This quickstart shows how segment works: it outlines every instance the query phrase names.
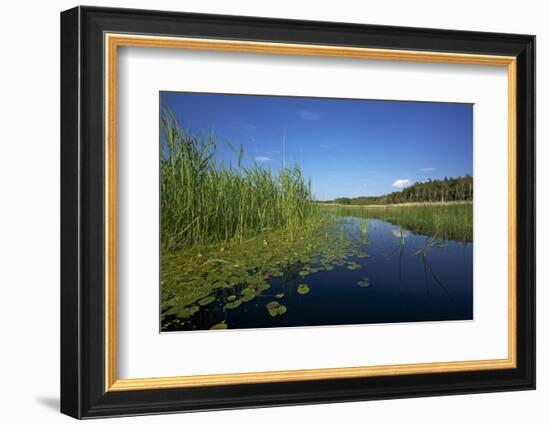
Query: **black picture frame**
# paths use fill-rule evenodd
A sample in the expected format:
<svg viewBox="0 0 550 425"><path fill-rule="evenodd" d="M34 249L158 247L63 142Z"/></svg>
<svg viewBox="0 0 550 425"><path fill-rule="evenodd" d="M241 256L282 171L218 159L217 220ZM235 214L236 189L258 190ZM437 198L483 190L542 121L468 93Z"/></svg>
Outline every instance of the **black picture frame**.
<svg viewBox="0 0 550 425"><path fill-rule="evenodd" d="M61 412L76 418L82 418L304 404L535 389L535 37L531 35L489 33L260 18L90 7L77 7L61 13ZM104 296L104 144L104 32L129 33L322 45L514 56L517 60L517 368L511 369L339 379L131 391L105 392Z"/></svg>

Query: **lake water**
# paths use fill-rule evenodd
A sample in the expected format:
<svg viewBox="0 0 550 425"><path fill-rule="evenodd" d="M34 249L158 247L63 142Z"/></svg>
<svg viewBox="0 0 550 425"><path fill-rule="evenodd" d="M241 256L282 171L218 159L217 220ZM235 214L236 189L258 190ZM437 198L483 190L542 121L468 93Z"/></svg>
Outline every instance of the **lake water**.
<svg viewBox="0 0 550 425"><path fill-rule="evenodd" d="M220 322L226 323L229 329L382 323L457 320L473 320L473 244L468 243L437 239L428 236L415 234L399 226L377 219L366 220L354 217L345 217L339 225L340 229L348 238L360 241L360 249L365 255L351 259L362 267L351 270L345 265L300 276L301 267L297 266L285 271L282 277L273 277L269 279L270 288L252 300L234 309L226 309L222 300L210 303L195 314L182 326L166 330L201 330L208 329ZM265 305L275 300L286 307L285 313L272 317ZM297 289L302 284L307 284L310 291L302 296Z"/></svg>

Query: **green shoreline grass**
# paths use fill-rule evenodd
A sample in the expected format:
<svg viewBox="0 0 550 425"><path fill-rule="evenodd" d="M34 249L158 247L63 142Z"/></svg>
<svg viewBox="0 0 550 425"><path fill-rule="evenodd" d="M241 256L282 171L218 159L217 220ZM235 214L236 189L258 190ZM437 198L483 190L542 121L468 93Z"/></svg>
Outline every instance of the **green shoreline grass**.
<svg viewBox="0 0 550 425"><path fill-rule="evenodd" d="M405 204L399 204L383 206L348 206L328 204L323 208L332 209L338 215L348 215L363 218L381 219L403 227L412 232L462 242L473 242L473 203L469 201L456 202Z"/></svg>
<svg viewBox="0 0 550 425"><path fill-rule="evenodd" d="M376 208L399 207L429 206L461 205L469 205L473 203L472 201L465 200L467 201L435 201L427 202L429 201L411 202L404 203L386 204L358 205L354 204L325 203L319 203L319 205L326 206L332 206L348 208Z"/></svg>

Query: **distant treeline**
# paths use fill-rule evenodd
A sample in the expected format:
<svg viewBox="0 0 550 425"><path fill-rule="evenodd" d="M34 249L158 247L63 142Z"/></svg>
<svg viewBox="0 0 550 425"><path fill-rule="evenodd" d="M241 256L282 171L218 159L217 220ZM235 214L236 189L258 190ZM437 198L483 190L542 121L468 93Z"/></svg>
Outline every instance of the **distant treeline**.
<svg viewBox="0 0 550 425"><path fill-rule="evenodd" d="M468 201L473 199L473 178L468 175L464 177L437 179L434 180L430 179L424 182L417 182L401 191L379 196L364 196L353 198L343 197L324 202L348 205L382 205L415 202L438 202L461 201Z"/></svg>

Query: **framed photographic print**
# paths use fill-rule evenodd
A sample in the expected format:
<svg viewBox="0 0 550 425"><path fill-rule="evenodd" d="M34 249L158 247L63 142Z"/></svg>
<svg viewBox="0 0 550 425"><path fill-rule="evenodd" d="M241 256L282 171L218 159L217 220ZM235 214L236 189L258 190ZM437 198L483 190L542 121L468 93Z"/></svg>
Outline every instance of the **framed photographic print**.
<svg viewBox="0 0 550 425"><path fill-rule="evenodd" d="M61 13L61 192L62 196L61 359L61 412L79 418L530 389L535 389L535 110L535 36L87 7L78 7Z"/></svg>

